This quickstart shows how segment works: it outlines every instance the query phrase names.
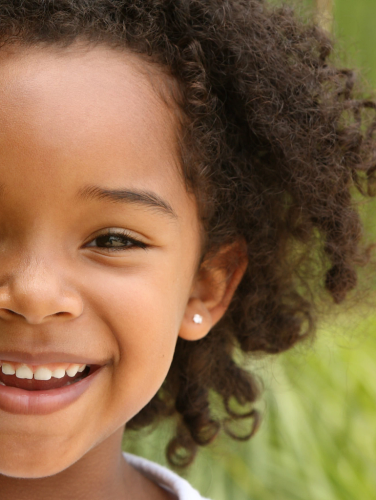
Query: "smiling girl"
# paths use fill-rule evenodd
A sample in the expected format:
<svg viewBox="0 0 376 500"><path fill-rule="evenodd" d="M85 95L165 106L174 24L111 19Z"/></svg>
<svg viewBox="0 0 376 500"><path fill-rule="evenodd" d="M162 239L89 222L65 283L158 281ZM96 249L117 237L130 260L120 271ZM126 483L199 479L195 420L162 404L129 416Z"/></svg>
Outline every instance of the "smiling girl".
<svg viewBox="0 0 376 500"><path fill-rule="evenodd" d="M361 224L350 193L354 185L361 188L373 171L372 122L368 134L362 122L362 109L372 109L374 103L356 100L352 95L353 75L329 65L330 41L316 26L302 24L289 9L274 10L258 0L12 0L0 1L0 498L9 500L198 499L202 497L179 477L158 465L121 452L124 428L140 428L170 415L176 421L176 432L166 451L171 464L186 466L193 460L197 446L211 443L225 422L247 417L253 422L249 437L257 430L258 413L250 407L259 395L254 378L239 365L239 352L283 352L314 331L314 290L341 302L356 283L356 267L365 260L360 242ZM211 404L213 393L223 403L224 419L214 417Z"/></svg>

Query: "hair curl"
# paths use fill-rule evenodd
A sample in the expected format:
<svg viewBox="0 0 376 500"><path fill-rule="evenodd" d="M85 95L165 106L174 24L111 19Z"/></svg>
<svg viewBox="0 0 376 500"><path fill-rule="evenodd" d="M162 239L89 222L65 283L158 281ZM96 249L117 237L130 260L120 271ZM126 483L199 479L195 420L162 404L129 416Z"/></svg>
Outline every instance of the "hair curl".
<svg viewBox="0 0 376 500"><path fill-rule="evenodd" d="M257 399L259 391L255 378L235 360L236 351L278 353L286 350L313 332L315 322L314 305L315 283L332 296L335 303L341 302L357 282L357 267L366 261L366 251L361 247L362 226L353 198L353 186L364 194L371 190L376 165L373 139L375 102L356 97L354 72L337 68L328 59L332 51L332 41L316 25L299 20L290 7L270 7L262 0L0 0L0 40L3 45L11 44L67 46L79 39L126 49L144 56L157 63L176 79L180 91L177 103L184 117L181 136L182 166L187 186L196 195L206 235L202 263L223 246L240 238L246 243L249 265L225 316L204 339L196 342L178 340L172 366L161 389L145 408L129 422L128 428L140 428L168 415L178 416L177 432L167 447L167 456L171 464L183 466L192 462L198 445L206 445L214 439L221 427L238 439L227 425L229 421L249 417L254 421L249 438L257 427L258 417L255 409L241 414L234 406L247 407ZM222 399L227 418L214 417L210 402L213 393Z"/></svg>

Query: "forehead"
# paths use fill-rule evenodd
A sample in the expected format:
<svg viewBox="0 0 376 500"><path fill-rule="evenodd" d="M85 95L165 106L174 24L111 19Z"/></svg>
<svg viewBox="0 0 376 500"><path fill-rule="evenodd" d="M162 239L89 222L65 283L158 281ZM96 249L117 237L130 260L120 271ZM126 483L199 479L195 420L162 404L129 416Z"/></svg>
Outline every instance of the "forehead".
<svg viewBox="0 0 376 500"><path fill-rule="evenodd" d="M139 188L161 187L164 191L171 190L170 196L175 197L177 183L183 188L179 171L177 132L178 125L174 112L174 105L161 98L159 90L166 86L168 77L156 68L135 55L103 47L92 48L73 46L68 49L40 48L9 48L0 52L0 171L12 169L15 174L22 165L23 174L42 173L44 180L58 183L77 182L87 176L95 176L94 182L105 184L118 181L121 176L128 185L136 183ZM165 99L169 92L163 92Z"/></svg>

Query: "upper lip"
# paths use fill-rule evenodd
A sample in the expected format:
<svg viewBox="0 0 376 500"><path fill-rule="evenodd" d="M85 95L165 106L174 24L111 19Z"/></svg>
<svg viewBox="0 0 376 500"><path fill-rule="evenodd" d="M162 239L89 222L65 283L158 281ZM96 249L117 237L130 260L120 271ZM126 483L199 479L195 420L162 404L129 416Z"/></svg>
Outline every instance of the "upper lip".
<svg viewBox="0 0 376 500"><path fill-rule="evenodd" d="M35 353L15 351L10 351L0 350L0 360L32 365L42 365L52 363L70 363L92 365L98 365L100 366L106 364L106 361L96 358L92 358L82 355L64 352L43 352Z"/></svg>

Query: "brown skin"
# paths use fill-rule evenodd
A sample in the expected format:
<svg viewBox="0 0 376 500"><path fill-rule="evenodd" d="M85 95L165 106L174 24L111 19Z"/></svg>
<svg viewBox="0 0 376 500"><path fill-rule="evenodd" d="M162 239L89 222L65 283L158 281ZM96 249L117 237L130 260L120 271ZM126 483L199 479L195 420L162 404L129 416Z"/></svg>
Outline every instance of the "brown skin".
<svg viewBox="0 0 376 500"><path fill-rule="evenodd" d="M0 55L0 177L3 187L0 199L0 349L38 353L60 351L94 359L106 366L94 385L75 402L63 410L45 416L11 415L0 409L0 496L8 500L118 499L138 500L172 498L169 494L130 467L120 455L124 425L149 402L161 385L170 367L178 335L187 340L201 339L223 315L245 270L245 261L228 277L222 268L196 274L200 250L200 229L195 200L187 193L179 173L176 140L177 124L171 107L163 101L156 90L168 80L136 56L98 47L87 50L76 46L62 52L52 49L8 49ZM173 208L176 218L139 204L77 198L76 193L88 184L107 188L153 191ZM108 229L126 230L149 248L129 247L114 253L98 246L98 237ZM196 312L204 317L200 326L191 320ZM238 250L236 246L222 250L225 257Z"/></svg>

